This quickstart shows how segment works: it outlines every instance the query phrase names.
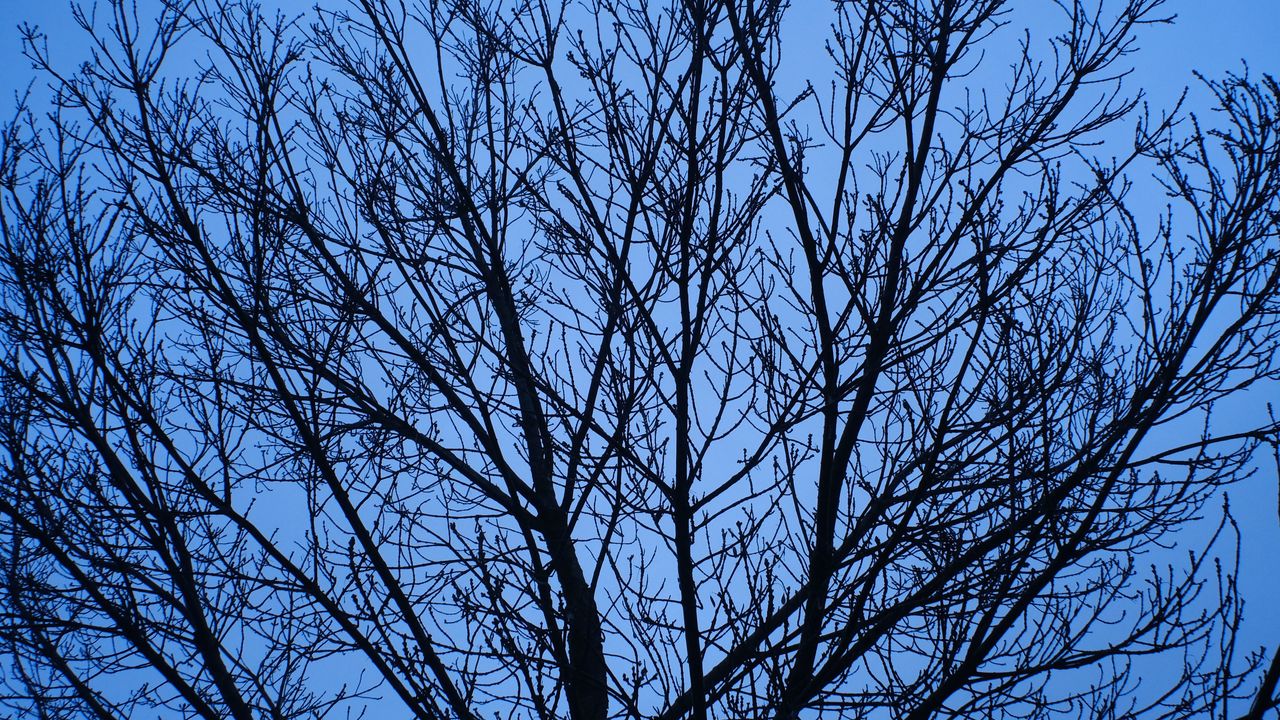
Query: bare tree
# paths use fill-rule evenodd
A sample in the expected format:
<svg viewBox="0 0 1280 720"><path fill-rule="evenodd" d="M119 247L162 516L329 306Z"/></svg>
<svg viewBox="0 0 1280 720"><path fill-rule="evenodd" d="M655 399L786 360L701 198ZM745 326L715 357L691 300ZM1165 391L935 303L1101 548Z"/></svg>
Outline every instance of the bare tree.
<svg viewBox="0 0 1280 720"><path fill-rule="evenodd" d="M1216 107L1151 115L1122 83L1138 33L1168 18L1160 0L1061 2L1038 18L1055 29L1019 35L1020 10L998 0L856 0L802 9L823 23L800 23L780 0L429 0L415 4L368 0L291 19L241 3L169 1L149 12L118 0L78 13L90 59L76 71L61 71L34 30L26 45L53 97L29 104L6 129L0 159L0 331L3 705L18 716L41 718L822 718L1275 717L1280 661L1242 643L1235 560L1240 538L1221 490L1250 473L1253 450L1277 441L1277 425L1209 418L1214 402L1277 378L1280 307L1280 85L1244 74L1206 83Z"/></svg>

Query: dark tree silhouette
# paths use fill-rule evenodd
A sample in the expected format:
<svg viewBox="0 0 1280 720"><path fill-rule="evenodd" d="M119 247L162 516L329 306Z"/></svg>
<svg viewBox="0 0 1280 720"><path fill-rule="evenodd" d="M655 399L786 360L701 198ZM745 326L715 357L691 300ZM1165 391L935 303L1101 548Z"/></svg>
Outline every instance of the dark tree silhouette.
<svg viewBox="0 0 1280 720"><path fill-rule="evenodd" d="M799 22L779 0L423 0L365 0L292 18L212 0L138 8L118 0L79 13L88 62L64 72L31 30L27 50L50 89L7 126L0 155L0 351L3 706L31 718L906 718L1275 718L1280 660L1237 639L1243 607L1233 569L1240 538L1221 490L1251 472L1253 450L1277 442L1277 425L1208 417L1213 404L1280 372L1280 85L1244 74L1206 83L1204 116L1150 113L1122 82L1137 33L1168 18L1160 0L1062 1L1037 16L1054 29L1019 33L1025 6L994 0L859 0L802 8L822 24Z"/></svg>

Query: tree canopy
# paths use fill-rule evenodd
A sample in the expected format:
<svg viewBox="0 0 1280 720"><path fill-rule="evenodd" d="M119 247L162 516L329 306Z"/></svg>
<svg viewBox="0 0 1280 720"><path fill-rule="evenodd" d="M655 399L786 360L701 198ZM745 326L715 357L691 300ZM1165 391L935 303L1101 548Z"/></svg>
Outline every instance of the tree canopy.
<svg viewBox="0 0 1280 720"><path fill-rule="evenodd" d="M78 11L79 38L27 36L27 50L51 96L33 93L0 143L0 661L0 705L34 718L740 718L1275 718L1280 657L1238 638L1244 602L1235 579L1239 533L1221 490L1253 472L1255 450L1278 444L1275 419L1214 420L1213 405L1278 379L1280 332L1280 84L1244 71L1204 82L1213 106L1150 109L1124 79L1143 31L1169 18L1162 0L1049 3L1026 33L1026 6L999 0L857 0L791 7L778 0L360 0L291 17L245 2L112 0ZM84 64L65 68L49 58L49 44L84 43Z"/></svg>

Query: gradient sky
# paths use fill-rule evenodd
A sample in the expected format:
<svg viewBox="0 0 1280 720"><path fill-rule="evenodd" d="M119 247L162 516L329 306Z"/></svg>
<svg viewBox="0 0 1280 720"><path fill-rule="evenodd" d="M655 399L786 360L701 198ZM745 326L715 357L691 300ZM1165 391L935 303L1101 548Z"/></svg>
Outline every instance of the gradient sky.
<svg viewBox="0 0 1280 720"><path fill-rule="evenodd" d="M1141 51L1135 57L1134 85L1145 88L1154 107L1170 105L1187 85L1194 82L1192 72L1198 70L1212 76L1229 69L1237 69L1243 59L1257 72L1280 73L1280 0L1169 0L1167 8L1179 17L1173 25L1147 30L1141 41ZM72 21L68 0L0 0L0 90L6 108L11 107L14 92L26 87L32 76L29 62L21 55L19 24L27 21L47 33L58 55L74 62L82 59L75 54L85 49L77 36L81 32ZM303 10L315 4L306 0L265 0L262 5ZM1051 0L1017 0L1018 5L1051 7ZM794 0L794 8L802 13L805 5L822 0ZM336 5L341 3L328 0L320 5Z"/></svg>
<svg viewBox="0 0 1280 720"><path fill-rule="evenodd" d="M1192 73L1197 70L1214 79L1227 71L1240 71L1244 60L1254 75L1280 74L1280 0L1171 0L1167 8L1179 16L1176 24L1145 29L1140 39L1140 51L1130 59L1135 68L1128 87L1143 89L1153 110L1171 106L1188 85L1194 87L1188 104L1205 110L1204 95ZM1258 473L1231 491L1231 505L1245 533L1245 547L1241 583L1247 603L1245 644L1275 647L1280 641L1280 610L1280 579L1280 523L1277 493L1280 471L1267 453L1260 453ZM0 0L0 118L10 119L16 95L30 84L33 76L29 61L22 56L18 24L25 21L39 26L47 34L54 57L68 69L86 58L87 50L81 30L73 24L67 0ZM1217 411L1229 419L1263 419L1267 402L1274 402L1280 410L1280 390L1273 386L1253 388ZM1049 0L1015 0L1020 12L1058 12ZM1157 192L1135 198L1146 204L1152 218L1165 204ZM311 5L308 0L267 0L262 4L302 10ZM806 6L819 0L793 0L802 23ZM1211 506L1205 510L1212 515L1218 510Z"/></svg>

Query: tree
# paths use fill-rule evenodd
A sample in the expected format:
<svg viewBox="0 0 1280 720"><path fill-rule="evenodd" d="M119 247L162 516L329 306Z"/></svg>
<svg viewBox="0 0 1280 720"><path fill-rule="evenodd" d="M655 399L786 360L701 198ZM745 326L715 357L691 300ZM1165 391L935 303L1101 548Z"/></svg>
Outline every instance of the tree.
<svg viewBox="0 0 1280 720"><path fill-rule="evenodd" d="M1012 32L1022 18L1000 0L863 0L830 4L826 53L778 0L441 0L412 6L376 0L290 18L245 3L165 2L153 15L116 0L79 15L91 57L75 72L60 71L33 30L26 47L53 96L22 110L4 134L0 329L3 703L19 716L45 718L593 718L1274 717L1279 661L1237 639L1243 608L1232 560L1240 539L1221 490L1251 472L1254 449L1277 442L1277 425L1210 419L1213 404L1277 377L1280 306L1280 85L1242 73L1211 82L1211 123L1181 111L1151 115L1122 83L1137 34L1167 16L1160 0L1058 4L1037 21L1059 23L1048 36ZM1137 193L1163 193L1158 214Z"/></svg>

